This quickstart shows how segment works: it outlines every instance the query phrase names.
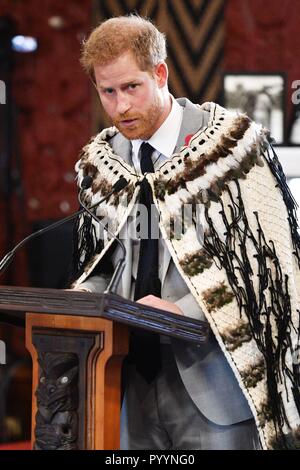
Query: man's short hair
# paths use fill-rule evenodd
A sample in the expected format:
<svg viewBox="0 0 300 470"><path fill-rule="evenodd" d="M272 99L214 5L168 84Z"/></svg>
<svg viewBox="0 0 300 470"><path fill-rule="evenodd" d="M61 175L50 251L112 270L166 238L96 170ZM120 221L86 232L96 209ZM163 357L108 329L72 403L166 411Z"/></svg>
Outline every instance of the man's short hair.
<svg viewBox="0 0 300 470"><path fill-rule="evenodd" d="M167 56L165 35L158 30L150 20L141 17L137 15L124 16L116 17L106 20L93 30L89 37L83 44L81 59L81 63L86 72L93 76L93 67L96 65L104 65L119 57L119 56L128 51L132 52L141 70L145 71L147 70L151 71L157 64L165 60Z"/></svg>

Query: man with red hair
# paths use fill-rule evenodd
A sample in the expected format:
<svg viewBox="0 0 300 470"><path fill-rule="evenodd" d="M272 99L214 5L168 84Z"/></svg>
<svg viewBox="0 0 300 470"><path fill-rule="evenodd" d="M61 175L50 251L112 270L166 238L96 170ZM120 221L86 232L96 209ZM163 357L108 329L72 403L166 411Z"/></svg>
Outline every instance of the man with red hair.
<svg viewBox="0 0 300 470"><path fill-rule="evenodd" d="M121 424L121 449L246 449L287 447L289 441L296 445L296 435L290 431L299 421L295 394L297 378L292 368L293 351L297 342L293 327L297 316L297 290L293 278L296 274L300 246L291 198L284 185L278 161L271 158L267 131L244 115L229 112L214 103L195 105L185 98L176 99L169 93L165 37L149 20L133 15L108 19L94 30L84 45L81 61L97 89L101 103L113 126L94 137L84 150L76 166L79 182L89 174L93 176L93 185L85 194L91 204L106 194L119 177L126 177L128 184L118 199L112 198L98 208L97 215L110 219L114 233L123 238L127 249L125 270L117 293L144 304L209 322L211 329L207 344L198 345L163 337L151 338L133 331L131 353L125 367L125 388ZM83 236L88 230L79 232L79 276L72 288L99 292L105 290L109 276L104 271L104 261L108 258L115 267L120 256L119 249L105 237L100 242L99 227L91 226L89 244ZM127 239L124 234L125 224L138 219L136 204L138 200L149 210L154 204L157 218L147 215L147 223L158 224L160 239L153 239L149 234L141 239ZM182 233L176 234L175 226L181 219L186 205L192 208L192 217L184 223ZM200 227L195 217L197 206L202 214ZM289 284L283 282L284 273L289 275Z"/></svg>

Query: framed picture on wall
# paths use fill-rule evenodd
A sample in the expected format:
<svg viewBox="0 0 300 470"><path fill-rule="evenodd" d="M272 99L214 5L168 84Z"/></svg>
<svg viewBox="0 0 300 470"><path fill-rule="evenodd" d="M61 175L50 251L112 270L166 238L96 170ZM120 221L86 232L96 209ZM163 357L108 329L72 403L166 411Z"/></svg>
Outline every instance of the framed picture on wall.
<svg viewBox="0 0 300 470"><path fill-rule="evenodd" d="M223 80L223 104L227 109L238 110L242 112L246 112L250 118L266 127L271 131L271 135L277 145L283 145L285 142L285 94L286 90L285 81L285 75L282 73L243 73L225 73Z"/></svg>
<svg viewBox="0 0 300 470"><path fill-rule="evenodd" d="M300 144L300 103L297 103L293 105L291 121L288 134L288 145L293 146L299 146Z"/></svg>

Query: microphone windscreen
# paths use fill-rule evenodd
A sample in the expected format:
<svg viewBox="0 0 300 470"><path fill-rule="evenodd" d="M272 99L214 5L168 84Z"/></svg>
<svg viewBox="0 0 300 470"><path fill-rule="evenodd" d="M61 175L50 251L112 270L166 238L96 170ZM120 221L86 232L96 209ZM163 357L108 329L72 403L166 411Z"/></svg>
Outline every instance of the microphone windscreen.
<svg viewBox="0 0 300 470"><path fill-rule="evenodd" d="M118 192L125 188L127 186L128 182L124 177L121 177L113 186L113 188L114 192Z"/></svg>
<svg viewBox="0 0 300 470"><path fill-rule="evenodd" d="M92 184L93 180L92 176L89 175L85 176L82 180L81 185L81 189L87 190L86 189L90 188L90 187Z"/></svg>

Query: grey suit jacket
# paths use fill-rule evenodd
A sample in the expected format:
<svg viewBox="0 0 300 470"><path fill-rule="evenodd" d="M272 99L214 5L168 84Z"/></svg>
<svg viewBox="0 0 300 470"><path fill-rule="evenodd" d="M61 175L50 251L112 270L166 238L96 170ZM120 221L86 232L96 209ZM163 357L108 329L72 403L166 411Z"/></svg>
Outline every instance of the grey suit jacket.
<svg viewBox="0 0 300 470"><path fill-rule="evenodd" d="M212 333L208 342L205 346L192 344L172 338L171 342L180 375L188 393L201 412L210 420L220 425L227 425L246 420L252 417L250 408L226 359ZM198 304L190 292L172 260L168 250L165 251L161 273L162 298L176 303L187 316L206 320ZM208 124L208 113L202 110L185 98L181 98L177 100L183 108L183 118L179 138L177 143L176 152L185 142L185 136L192 134ZM134 257L132 240L124 237L124 228L120 235L125 245L127 252L125 269L117 293L125 298L132 298L134 282L132 275L133 255ZM127 163L131 164L131 143L119 133L110 142L116 153L124 159ZM107 282L103 277L91 275L81 286L100 293L105 289ZM121 253L117 247L113 255L113 264L116 264Z"/></svg>

